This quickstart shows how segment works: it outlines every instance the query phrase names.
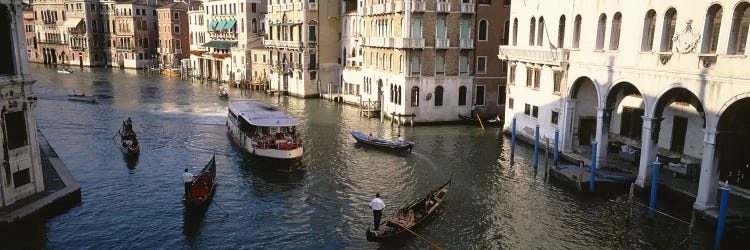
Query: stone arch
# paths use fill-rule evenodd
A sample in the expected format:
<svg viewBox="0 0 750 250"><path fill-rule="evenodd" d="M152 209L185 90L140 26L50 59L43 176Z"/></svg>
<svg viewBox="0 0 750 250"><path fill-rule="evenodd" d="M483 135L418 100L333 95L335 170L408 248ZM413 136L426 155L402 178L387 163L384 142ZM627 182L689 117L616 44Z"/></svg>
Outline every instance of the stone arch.
<svg viewBox="0 0 750 250"><path fill-rule="evenodd" d="M587 76L580 76L576 78L575 79L568 89L567 94L568 99L576 99L577 95L577 93L582 84L586 83L586 81L590 81L593 85L595 90L596 90L597 104L602 103L599 101L603 98L601 98L601 94L598 87L598 83L593 79Z"/></svg>
<svg viewBox="0 0 750 250"><path fill-rule="evenodd" d="M601 97L598 85L594 80L586 76L580 76L569 86L567 98L567 105L568 113L565 118L566 134L564 147L575 151L578 147L582 150L586 150L582 147L590 145L592 141L596 139L597 123L597 109L600 105L601 101Z"/></svg>
<svg viewBox="0 0 750 250"><path fill-rule="evenodd" d="M747 148L750 147L750 133L747 132L750 126L750 93L746 92L735 96L728 100L721 108L716 116L716 128L708 128L716 132L716 146L714 156L715 156L713 170L718 170L718 176L719 180L725 181L734 186L738 186L744 189L750 189L750 179L743 178L748 172L747 165L750 160L750 156L746 152Z"/></svg>
<svg viewBox="0 0 750 250"><path fill-rule="evenodd" d="M683 98L688 98L689 104L692 105L699 112L703 119L703 128L705 128L707 123L704 107L701 99L696 96L691 90L681 84L677 83L669 86L659 93L656 97L656 101L653 105L653 109L648 113L650 117L661 117L666 106L672 103L677 97L679 102L685 99Z"/></svg>

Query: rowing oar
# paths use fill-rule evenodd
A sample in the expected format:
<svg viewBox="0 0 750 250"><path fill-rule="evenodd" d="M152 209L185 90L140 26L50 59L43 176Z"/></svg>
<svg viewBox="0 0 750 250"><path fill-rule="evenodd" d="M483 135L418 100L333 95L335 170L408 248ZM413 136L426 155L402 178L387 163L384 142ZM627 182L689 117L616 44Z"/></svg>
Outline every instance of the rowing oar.
<svg viewBox="0 0 750 250"><path fill-rule="evenodd" d="M426 238L407 228L398 223L393 222L393 224L395 224L409 232L414 235L418 237L429 244L434 248L432 249L440 250L444 250L444 249L435 243Z"/></svg>
<svg viewBox="0 0 750 250"><path fill-rule="evenodd" d="M224 212L227 217L230 215L213 199L211 199L212 202Z"/></svg>

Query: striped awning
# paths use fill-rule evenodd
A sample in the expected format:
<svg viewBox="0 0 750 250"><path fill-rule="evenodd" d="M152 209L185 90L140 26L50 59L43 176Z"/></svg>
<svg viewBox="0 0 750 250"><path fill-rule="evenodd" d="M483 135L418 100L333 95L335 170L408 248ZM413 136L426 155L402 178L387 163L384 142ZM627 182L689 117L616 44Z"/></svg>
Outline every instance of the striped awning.
<svg viewBox="0 0 750 250"><path fill-rule="evenodd" d="M217 31L221 31L223 30L225 25L226 25L226 21L219 21L218 26L217 24L215 30Z"/></svg>
<svg viewBox="0 0 750 250"><path fill-rule="evenodd" d="M218 23L218 21L211 21L208 27L208 31L210 31L214 29Z"/></svg>
<svg viewBox="0 0 750 250"><path fill-rule="evenodd" d="M234 20L229 20L231 21L227 21L223 28L223 30L231 30L236 25L236 21Z"/></svg>

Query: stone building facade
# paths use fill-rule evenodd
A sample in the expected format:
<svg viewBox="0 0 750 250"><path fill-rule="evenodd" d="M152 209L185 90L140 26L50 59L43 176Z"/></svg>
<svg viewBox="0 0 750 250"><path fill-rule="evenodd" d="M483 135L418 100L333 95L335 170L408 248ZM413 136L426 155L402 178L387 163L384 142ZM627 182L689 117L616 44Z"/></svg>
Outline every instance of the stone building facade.
<svg viewBox="0 0 750 250"><path fill-rule="evenodd" d="M511 44L499 47L499 58L509 61L509 90L505 121L517 120L517 129L527 136L532 135L535 126L540 126L541 136L554 137L554 130L560 130L563 152L587 152L596 141L599 161L606 163L607 153L620 151L619 145L634 149L639 168L636 184L644 186L649 184L652 163L658 159L670 168L685 169L699 180L697 197L693 207L699 210L712 209L717 203L717 183L726 181L733 186L733 193L743 197L750 197L750 179L745 178L750 156L740 151L750 145L747 130L750 126L750 77L740 65L747 64L747 37L750 24L750 2L735 0L703 1L680 0L670 1L637 1L573 0L551 1L529 0L523 2L515 1L511 9ZM506 122L506 129L510 129L510 122Z"/></svg>
<svg viewBox="0 0 750 250"><path fill-rule="evenodd" d="M492 119L498 117L504 117L504 113L506 96L506 83L507 67L503 66L505 62L500 60L496 55L498 54L498 45L507 45L510 25L509 27L510 0L477 0L476 4L476 35L474 36L475 46L475 57L471 64L475 67L475 72L473 80L473 91L474 95L472 101L474 107L474 111L484 119Z"/></svg>
<svg viewBox="0 0 750 250"><path fill-rule="evenodd" d="M25 34L26 48L28 56L29 61L36 62L42 62L42 56L37 52L38 45L37 43L35 21L34 15L35 13L30 5L24 4L23 15L23 23Z"/></svg>
<svg viewBox="0 0 750 250"><path fill-rule="evenodd" d="M114 17L112 21L113 31L111 35L112 45L111 59L113 67L128 68L139 68L157 66L158 28L157 9L162 3L157 1L139 0L131 0L123 2L115 2Z"/></svg>
<svg viewBox="0 0 750 250"><path fill-rule="evenodd" d="M159 64L164 68L171 69L177 69L181 68L181 63L182 59L189 58L190 43L189 38L190 33L189 29L188 4L181 2L174 2L162 6L157 9L158 21L158 29L159 39L157 51Z"/></svg>

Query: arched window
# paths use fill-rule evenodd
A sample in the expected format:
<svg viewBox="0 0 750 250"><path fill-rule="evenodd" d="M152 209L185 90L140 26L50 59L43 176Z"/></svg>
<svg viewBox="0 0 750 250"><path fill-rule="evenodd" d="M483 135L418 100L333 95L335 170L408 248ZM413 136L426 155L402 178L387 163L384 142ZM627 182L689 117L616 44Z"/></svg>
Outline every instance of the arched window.
<svg viewBox="0 0 750 250"><path fill-rule="evenodd" d="M460 32L460 39L470 39L470 23L468 19L462 19L461 23Z"/></svg>
<svg viewBox="0 0 750 250"><path fill-rule="evenodd" d="M343 48L342 56L343 60L342 59L343 64L345 67L350 65L347 65L347 56L348 56L346 48Z"/></svg>
<svg viewBox="0 0 750 250"><path fill-rule="evenodd" d="M402 104L402 87L400 86L398 86L397 91L397 95L396 100L397 98L397 104L400 105Z"/></svg>
<svg viewBox="0 0 750 250"><path fill-rule="evenodd" d="M393 56L391 53L389 56L387 70L391 71L393 70L393 66L392 62L393 60Z"/></svg>
<svg viewBox="0 0 750 250"><path fill-rule="evenodd" d="M437 19L436 32L436 38L443 39L447 38L446 37L446 23L445 19L441 18L439 19Z"/></svg>
<svg viewBox="0 0 750 250"><path fill-rule="evenodd" d="M414 18L412 22L412 37L410 38L422 38L422 22L420 18Z"/></svg>
<svg viewBox="0 0 750 250"><path fill-rule="evenodd" d="M481 20L479 21L478 34L478 40L481 41L485 41L487 40L488 24L487 20Z"/></svg>
<svg viewBox="0 0 750 250"><path fill-rule="evenodd" d="M403 72L402 71L402 65L403 59L403 55L400 55L399 58L399 60L397 64L398 72L399 73Z"/></svg>
<svg viewBox="0 0 750 250"><path fill-rule="evenodd" d="M716 52L721 24L722 12L722 8L719 4L715 4L710 7L707 13L704 28L702 48L702 53L707 54L715 54Z"/></svg>
<svg viewBox="0 0 750 250"><path fill-rule="evenodd" d="M619 48L619 43L622 17L620 12L616 12L612 20L611 33L610 41L609 50L618 50Z"/></svg>
<svg viewBox="0 0 750 250"><path fill-rule="evenodd" d="M503 34L501 42L501 45L508 45L509 39L510 39L509 35L510 29L510 23L507 19L504 23L503 28Z"/></svg>
<svg viewBox="0 0 750 250"><path fill-rule="evenodd" d="M415 54L416 55L412 55L411 60L411 64L410 69L412 77L413 76L419 76L421 72L421 65L420 58L419 56Z"/></svg>
<svg viewBox="0 0 750 250"><path fill-rule="evenodd" d="M662 31L661 44L660 51L665 52L671 52L673 45L673 40L672 39L675 33L676 27L676 19L677 13L674 8L671 8L666 11L664 18L664 21Z"/></svg>
<svg viewBox="0 0 750 250"><path fill-rule="evenodd" d="M596 44L596 50L603 50L604 48L604 44L606 28L606 21L607 19L606 14L601 14L599 18L597 31Z"/></svg>
<svg viewBox="0 0 750 250"><path fill-rule="evenodd" d="M575 48L579 48L580 43L581 31L581 25L582 19L580 15L577 15L574 21L573 34L572 47Z"/></svg>
<svg viewBox="0 0 750 250"><path fill-rule="evenodd" d="M370 61L370 66L374 68L376 66L372 63L374 62L373 57L374 59L374 54L372 51L370 54L370 59L369 57Z"/></svg>
<svg viewBox="0 0 750 250"><path fill-rule="evenodd" d="M459 93L458 105L461 106L465 106L466 104L467 88L464 86L460 86L459 88L458 95Z"/></svg>
<svg viewBox="0 0 750 250"><path fill-rule="evenodd" d="M257 21L254 17L251 21L251 28L253 33L257 33Z"/></svg>
<svg viewBox="0 0 750 250"><path fill-rule="evenodd" d="M435 89L435 94L434 99L435 97L435 101L434 105L437 106L443 106L443 87L441 86L437 86Z"/></svg>
<svg viewBox="0 0 750 250"><path fill-rule="evenodd" d="M644 21L641 51L651 51L653 48L653 42L655 29L656 13L654 10L649 10L646 14Z"/></svg>
<svg viewBox="0 0 750 250"><path fill-rule="evenodd" d="M746 48L748 33L748 28L750 24L750 4L747 2L741 2L735 9L730 34L728 54L733 54L738 55L746 53Z"/></svg>
<svg viewBox="0 0 750 250"><path fill-rule="evenodd" d="M97 33L98 31L97 26L97 22L94 18L92 21L92 26L91 24L92 33Z"/></svg>
<svg viewBox="0 0 750 250"><path fill-rule="evenodd" d="M531 46L534 46L536 29L536 21L535 17L532 17L530 21L529 36L529 40L528 44Z"/></svg>
<svg viewBox="0 0 750 250"><path fill-rule="evenodd" d="M419 106L419 87L415 86L413 86L411 92L411 107L415 107Z"/></svg>
<svg viewBox="0 0 750 250"><path fill-rule="evenodd" d="M389 100L393 103L397 103L396 99L395 98L396 94L395 93L395 86L391 84L390 87L390 98Z"/></svg>
<svg viewBox="0 0 750 250"><path fill-rule="evenodd" d="M545 27L544 18L542 17L540 17L538 26L537 39L536 45L539 46L543 46L544 40Z"/></svg>
<svg viewBox="0 0 750 250"><path fill-rule="evenodd" d="M435 58L435 74L438 76L444 76L445 74L445 60L444 56L440 55L437 55Z"/></svg>
<svg viewBox="0 0 750 250"><path fill-rule="evenodd" d="M558 48L564 48L565 33L566 23L566 19L564 15L562 15L559 20L558 33Z"/></svg>
<svg viewBox="0 0 750 250"><path fill-rule="evenodd" d="M518 19L516 18L513 23L513 39L512 44L513 46L517 46L518 36Z"/></svg>

